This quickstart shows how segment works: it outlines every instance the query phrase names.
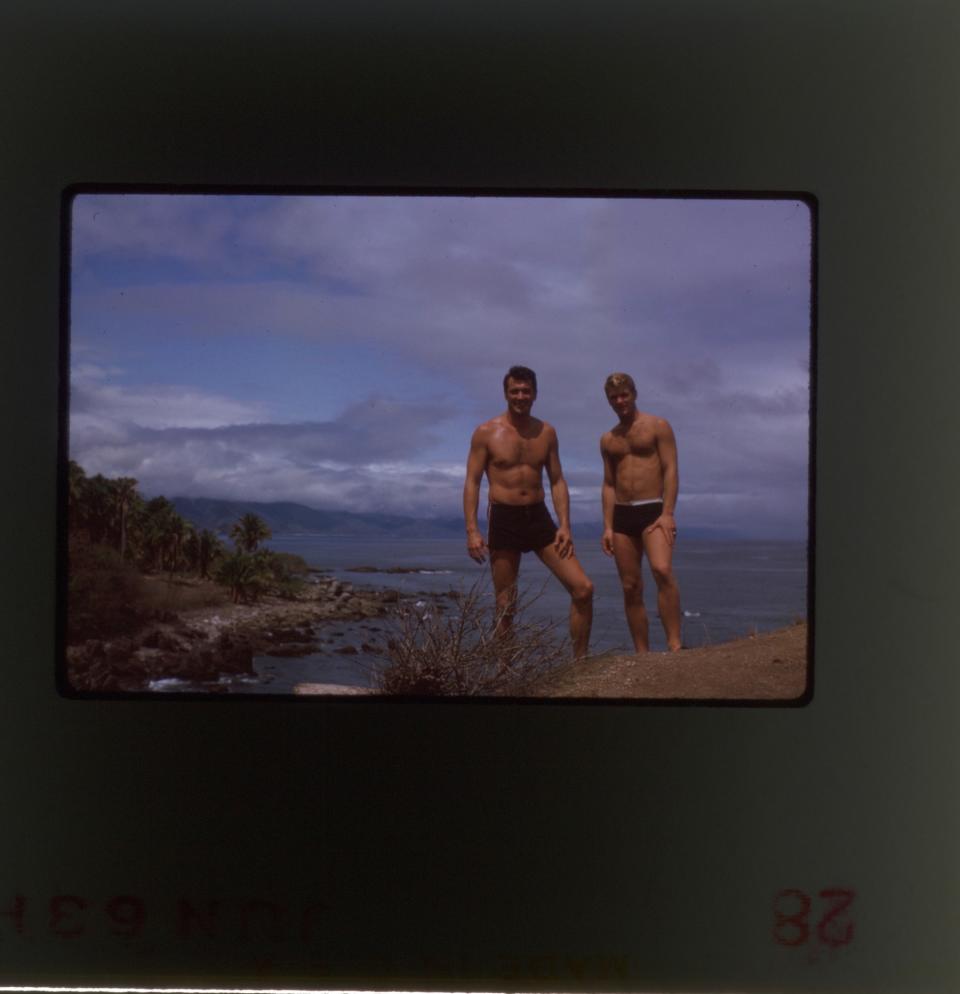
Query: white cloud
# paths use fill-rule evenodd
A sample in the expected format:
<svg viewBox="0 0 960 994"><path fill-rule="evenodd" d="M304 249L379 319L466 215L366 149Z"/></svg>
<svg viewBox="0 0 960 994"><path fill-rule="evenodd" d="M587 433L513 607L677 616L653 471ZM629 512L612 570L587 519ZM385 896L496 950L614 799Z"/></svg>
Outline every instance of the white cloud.
<svg viewBox="0 0 960 994"><path fill-rule="evenodd" d="M72 218L72 236L75 260L82 260L97 253L120 251L133 258L142 256L171 259L193 263L199 262L216 263L223 258L223 246L237 227L233 213L220 198L207 196L112 194L108 195L81 195L74 199Z"/></svg>
<svg viewBox="0 0 960 994"><path fill-rule="evenodd" d="M111 383L108 371L88 363L77 369L71 397L70 454L88 473L133 476L149 494L299 501L323 507L359 510L382 510L431 515L451 513L451 496L462 489L461 468L427 462L421 455L434 444L434 429L449 416L448 410L427 403L401 402L383 395L353 404L331 422L277 423L249 420L261 412L257 406L174 386L126 387Z"/></svg>
<svg viewBox="0 0 960 994"><path fill-rule="evenodd" d="M128 429L124 426L159 429L178 428L213 428L238 422L253 421L264 415L265 404L240 402L231 398L171 385L149 385L126 387L110 383L110 378L119 374L121 370L84 364L72 371L70 403L71 411L71 433L103 431L115 435Z"/></svg>

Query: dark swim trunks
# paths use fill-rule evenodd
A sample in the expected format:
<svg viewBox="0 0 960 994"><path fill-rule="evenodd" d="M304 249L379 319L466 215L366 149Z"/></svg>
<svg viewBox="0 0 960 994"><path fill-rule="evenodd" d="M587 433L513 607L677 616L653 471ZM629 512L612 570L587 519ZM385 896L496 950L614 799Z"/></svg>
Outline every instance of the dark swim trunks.
<svg viewBox="0 0 960 994"><path fill-rule="evenodd" d="M640 537L645 529L654 523L661 515L663 508L663 500L656 500L639 504L616 504L614 508L613 523L613 530L633 537Z"/></svg>
<svg viewBox="0 0 960 994"><path fill-rule="evenodd" d="M542 549L553 542L556 536L557 528L543 501L534 504L524 505L515 505L492 503L489 509L488 547L492 550L508 550L526 552Z"/></svg>

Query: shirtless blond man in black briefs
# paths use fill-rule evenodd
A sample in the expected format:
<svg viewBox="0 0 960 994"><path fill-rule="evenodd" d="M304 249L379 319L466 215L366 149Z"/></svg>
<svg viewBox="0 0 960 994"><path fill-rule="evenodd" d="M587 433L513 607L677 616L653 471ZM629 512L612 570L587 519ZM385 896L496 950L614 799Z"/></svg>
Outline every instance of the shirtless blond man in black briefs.
<svg viewBox="0 0 960 994"><path fill-rule="evenodd" d="M678 471L677 448L672 428L666 420L637 410L637 392L633 379L625 373L613 373L604 383L607 399L620 422L600 438L604 471L602 498L604 529L602 539L602 550L615 559L623 590L626 616L636 652L649 651L647 614L644 607L641 571L642 558L645 551L658 589L658 607L669 651L681 649L681 616L679 591L672 569L672 552L677 532L674 514L678 492Z"/></svg>
<svg viewBox="0 0 960 994"><path fill-rule="evenodd" d="M507 411L480 425L472 434L463 497L468 553L479 564L489 555L500 625L499 634L506 637L510 630L522 553L533 551L562 583L571 596L570 631L576 658L587 653L592 617L593 586L574 553L569 520L569 494L560 464L557 436L553 426L530 415L537 393L536 375L527 367L513 366L503 379ZM485 473L489 484L489 531L486 541L477 526L480 485ZM560 526L555 525L544 502L543 469L549 477L553 504Z"/></svg>

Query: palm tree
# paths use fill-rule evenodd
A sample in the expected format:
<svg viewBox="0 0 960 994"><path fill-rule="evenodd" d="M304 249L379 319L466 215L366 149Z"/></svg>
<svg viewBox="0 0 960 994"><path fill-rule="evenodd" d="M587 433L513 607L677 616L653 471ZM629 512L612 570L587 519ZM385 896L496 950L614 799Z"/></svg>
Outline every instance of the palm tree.
<svg viewBox="0 0 960 994"><path fill-rule="evenodd" d="M130 559L142 562L145 558L148 548L148 538L147 527L148 523L147 504L139 491L135 491L126 511L126 553Z"/></svg>
<svg viewBox="0 0 960 994"><path fill-rule="evenodd" d="M206 579L209 575L209 567L214 560L222 555L224 551L223 545L217 535L209 529L203 529L197 536L197 565L200 577Z"/></svg>
<svg viewBox="0 0 960 994"><path fill-rule="evenodd" d="M169 557L169 547L171 543L171 532L174 528L173 519L178 516L172 503L167 498L160 496L149 501L144 508L144 542L147 558L154 568L162 569Z"/></svg>
<svg viewBox="0 0 960 994"><path fill-rule="evenodd" d="M95 544L102 544L109 540L115 520L115 507L112 490L112 482L101 474L97 474L87 479L82 491L81 518L88 531L90 541Z"/></svg>
<svg viewBox="0 0 960 994"><path fill-rule="evenodd" d="M216 573L216 580L230 588L233 603L256 601L259 594L269 583L270 577L264 560L257 556L240 552L236 552L223 560Z"/></svg>
<svg viewBox="0 0 960 994"><path fill-rule="evenodd" d="M78 511L86 488L87 478L84 470L75 460L69 460L68 469L68 506L71 513Z"/></svg>
<svg viewBox="0 0 960 994"><path fill-rule="evenodd" d="M230 535L241 552L251 553L255 552L260 542L271 537L272 532L266 522L256 514L248 513L242 516L234 525L231 530Z"/></svg>
<svg viewBox="0 0 960 994"><path fill-rule="evenodd" d="M110 481L116 511L119 518L119 548L121 559L125 559L127 540L127 524L129 511L132 504L137 495L137 479L121 477Z"/></svg>
<svg viewBox="0 0 960 994"><path fill-rule="evenodd" d="M180 564L182 550L191 528L184 518L174 511L168 519L166 532L167 536L166 546L168 555L167 562L167 567L170 574L177 570Z"/></svg>

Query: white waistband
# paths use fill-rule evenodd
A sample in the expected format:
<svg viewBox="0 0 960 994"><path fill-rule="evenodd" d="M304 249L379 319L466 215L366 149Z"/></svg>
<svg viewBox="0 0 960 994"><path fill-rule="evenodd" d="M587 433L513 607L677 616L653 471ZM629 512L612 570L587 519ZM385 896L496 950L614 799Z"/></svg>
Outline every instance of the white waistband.
<svg viewBox="0 0 960 994"><path fill-rule="evenodd" d="M647 499L623 502L616 502L620 506L638 506L656 503L663 503L663 498L653 498L651 499Z"/></svg>

